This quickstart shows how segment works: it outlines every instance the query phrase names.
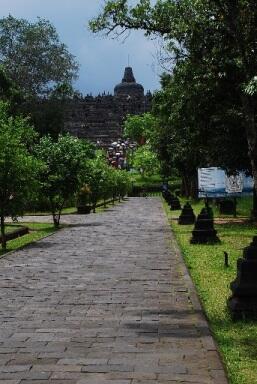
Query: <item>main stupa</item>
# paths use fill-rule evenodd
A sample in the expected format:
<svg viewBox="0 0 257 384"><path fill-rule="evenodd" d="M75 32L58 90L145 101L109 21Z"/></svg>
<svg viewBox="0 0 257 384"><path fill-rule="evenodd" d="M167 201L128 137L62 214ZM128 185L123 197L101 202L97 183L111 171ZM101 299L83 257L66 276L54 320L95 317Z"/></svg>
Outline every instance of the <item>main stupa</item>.
<svg viewBox="0 0 257 384"><path fill-rule="evenodd" d="M94 97L90 95L80 97L76 97L71 100L67 101L65 117L65 131L80 138L85 138L101 145L105 147L122 137L124 122L128 115L138 115L151 111L151 104L152 96L150 92L144 93L144 87L136 82L132 68L128 66L125 69L123 78L121 83L115 86L114 91L114 95L104 93Z"/></svg>
<svg viewBox="0 0 257 384"><path fill-rule="evenodd" d="M144 89L142 85L137 83L133 74L133 71L131 67L126 67L124 72L124 76L123 77L122 82L115 86L114 91L114 96L128 95L132 97L144 97Z"/></svg>

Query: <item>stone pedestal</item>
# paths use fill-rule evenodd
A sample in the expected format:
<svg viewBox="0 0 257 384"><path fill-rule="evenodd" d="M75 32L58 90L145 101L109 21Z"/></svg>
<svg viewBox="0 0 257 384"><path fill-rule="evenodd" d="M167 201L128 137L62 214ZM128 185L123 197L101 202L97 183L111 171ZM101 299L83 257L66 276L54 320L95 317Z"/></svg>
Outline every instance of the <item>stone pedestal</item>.
<svg viewBox="0 0 257 384"><path fill-rule="evenodd" d="M249 246L244 249L243 254L243 258L238 259L237 266L237 275L236 279L232 282L230 286L232 291L232 295L228 301L228 306L234 319L238 319L248 317L252 317L257 318L257 236L255 236L252 242Z"/></svg>
<svg viewBox="0 0 257 384"><path fill-rule="evenodd" d="M170 198L170 203L169 203L171 211L172 210L179 210L181 209L181 205L179 200L177 196L173 196L173 194L171 200Z"/></svg>
<svg viewBox="0 0 257 384"><path fill-rule="evenodd" d="M220 241L218 237L217 236L217 232L214 228L214 224L213 219L208 213L206 209L207 208L203 208L201 212L198 216L195 223L195 226L192 232L192 237L189 243L196 244L215 243Z"/></svg>
<svg viewBox="0 0 257 384"><path fill-rule="evenodd" d="M177 196L172 195L170 191L167 190L162 192L162 195L166 202L170 205L170 209L173 210L180 210L181 208L180 202Z"/></svg>
<svg viewBox="0 0 257 384"><path fill-rule="evenodd" d="M252 209L251 212L251 220L255 222L257 221L257 210L256 209Z"/></svg>
<svg viewBox="0 0 257 384"><path fill-rule="evenodd" d="M212 207L210 207L209 205L206 207L205 208L207 212L207 213L212 220L214 217L213 211Z"/></svg>
<svg viewBox="0 0 257 384"><path fill-rule="evenodd" d="M229 214L233 215L234 214L236 210L236 206L235 201L227 199L228 200L220 200L218 204L219 204L219 210L221 214Z"/></svg>
<svg viewBox="0 0 257 384"><path fill-rule="evenodd" d="M171 192L167 190L166 190L162 192L162 195L166 202L169 204L170 200L171 200L172 196Z"/></svg>
<svg viewBox="0 0 257 384"><path fill-rule="evenodd" d="M195 222L195 215L191 206L188 202L184 205L184 206L182 210L180 217L179 215L178 223L182 225L187 225L196 223Z"/></svg>

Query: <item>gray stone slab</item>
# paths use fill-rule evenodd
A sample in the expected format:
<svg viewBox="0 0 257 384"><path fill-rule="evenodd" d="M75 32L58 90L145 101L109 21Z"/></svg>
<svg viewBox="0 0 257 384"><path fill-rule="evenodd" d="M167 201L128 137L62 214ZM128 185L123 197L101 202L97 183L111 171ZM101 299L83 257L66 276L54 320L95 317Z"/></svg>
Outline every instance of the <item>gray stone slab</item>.
<svg viewBox="0 0 257 384"><path fill-rule="evenodd" d="M52 383L81 384L100 383L132 384L181 383L215 384L228 383L214 342L204 316L195 290L173 238L163 210L161 201L157 198L132 198L101 214L79 215L65 215L61 221L71 225L53 235L5 257L0 262L0 384L29 384ZM23 221L51 222L50 217L25 217Z"/></svg>

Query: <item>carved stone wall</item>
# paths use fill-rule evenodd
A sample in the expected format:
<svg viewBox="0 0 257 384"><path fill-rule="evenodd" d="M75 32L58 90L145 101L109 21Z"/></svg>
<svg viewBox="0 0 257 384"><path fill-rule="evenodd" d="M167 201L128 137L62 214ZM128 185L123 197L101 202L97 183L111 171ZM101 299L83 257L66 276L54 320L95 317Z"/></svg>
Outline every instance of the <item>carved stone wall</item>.
<svg viewBox="0 0 257 384"><path fill-rule="evenodd" d="M103 145L107 145L116 140L122 136L122 128L124 120L128 114L141 114L150 111L151 107L151 93L144 94L144 88L139 84L137 84L133 75L132 69L129 66L125 71L122 83L115 87L114 95L100 95L96 97L90 96L83 98L77 98L71 101L67 104L65 120L65 130L80 138L86 138L94 142L100 141Z"/></svg>

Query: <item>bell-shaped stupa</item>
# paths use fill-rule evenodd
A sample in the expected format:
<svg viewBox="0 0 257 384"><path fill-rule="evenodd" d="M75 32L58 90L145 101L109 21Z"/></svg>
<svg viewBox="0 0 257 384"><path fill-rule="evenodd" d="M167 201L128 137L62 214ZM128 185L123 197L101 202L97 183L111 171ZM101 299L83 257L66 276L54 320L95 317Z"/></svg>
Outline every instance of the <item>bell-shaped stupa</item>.
<svg viewBox="0 0 257 384"><path fill-rule="evenodd" d="M132 97L143 97L144 95L144 89L142 85L137 83L133 74L133 71L131 67L126 67L125 69L123 78L121 83L115 86L114 90L114 94L115 96L119 96L123 95L126 96L128 95Z"/></svg>

